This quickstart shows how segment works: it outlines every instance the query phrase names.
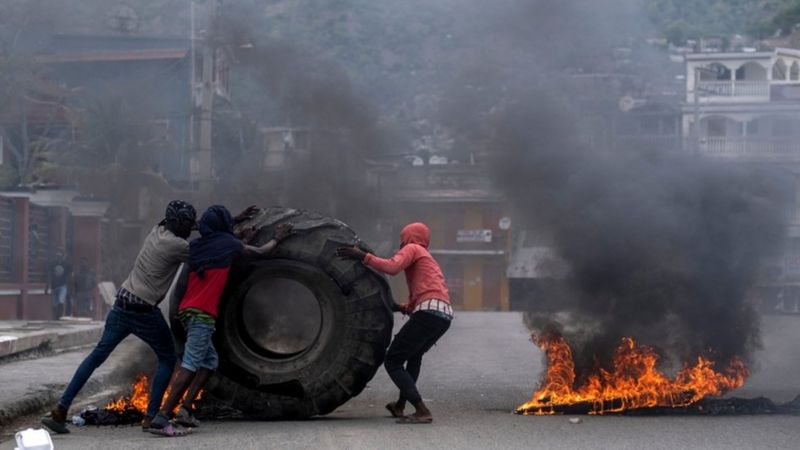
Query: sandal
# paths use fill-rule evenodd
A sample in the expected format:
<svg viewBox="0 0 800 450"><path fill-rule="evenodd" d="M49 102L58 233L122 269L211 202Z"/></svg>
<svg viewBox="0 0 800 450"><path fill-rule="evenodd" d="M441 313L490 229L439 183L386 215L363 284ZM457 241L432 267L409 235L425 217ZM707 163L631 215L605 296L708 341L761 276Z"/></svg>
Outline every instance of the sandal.
<svg viewBox="0 0 800 450"><path fill-rule="evenodd" d="M151 427L149 430L150 433L162 436L169 437L178 437L185 436L191 433L191 429L178 426L174 425L170 423L166 426L162 428L157 428Z"/></svg>
<svg viewBox="0 0 800 450"><path fill-rule="evenodd" d="M400 418L395 422L401 424L429 424L433 421L432 417L420 418L414 415L410 415L408 416L404 416Z"/></svg>
<svg viewBox="0 0 800 450"><path fill-rule="evenodd" d="M186 408L181 408L175 418L175 422L179 425L189 428L195 428L200 426L200 421L192 414Z"/></svg>
<svg viewBox="0 0 800 450"><path fill-rule="evenodd" d="M387 409L393 418L400 418L405 417L401 410L398 410L395 402L391 402L387 404L386 404L385 408Z"/></svg>

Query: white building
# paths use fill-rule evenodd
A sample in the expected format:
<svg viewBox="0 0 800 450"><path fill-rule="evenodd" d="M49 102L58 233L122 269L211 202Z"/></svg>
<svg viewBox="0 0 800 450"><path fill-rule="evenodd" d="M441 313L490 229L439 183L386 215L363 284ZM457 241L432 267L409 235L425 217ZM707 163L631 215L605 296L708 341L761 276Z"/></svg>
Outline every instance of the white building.
<svg viewBox="0 0 800 450"><path fill-rule="evenodd" d="M701 53L686 55L686 96L682 111L682 125L687 148L709 156L750 160L800 163L800 50L778 48L769 52Z"/></svg>
<svg viewBox="0 0 800 450"><path fill-rule="evenodd" d="M682 108L682 128L686 151L695 151L703 156L729 160L775 164L795 176L797 190L800 194L800 49L777 48L768 52L700 53L686 55L686 96ZM789 238L783 255L774 265L770 275L756 295L764 311L772 310L800 312L800 195L795 195L794 205L788 210Z"/></svg>

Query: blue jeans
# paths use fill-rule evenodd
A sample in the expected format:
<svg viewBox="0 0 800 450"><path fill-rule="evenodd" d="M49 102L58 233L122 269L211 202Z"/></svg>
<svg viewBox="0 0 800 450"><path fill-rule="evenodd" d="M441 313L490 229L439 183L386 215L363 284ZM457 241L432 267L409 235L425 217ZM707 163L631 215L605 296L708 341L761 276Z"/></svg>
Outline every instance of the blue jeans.
<svg viewBox="0 0 800 450"><path fill-rule="evenodd" d="M68 409L76 396L88 380L96 368L102 364L122 340L132 333L150 346L158 358L158 366L152 381L149 402L147 410L147 417L152 417L158 412L165 391L167 387L177 359L175 353L172 335L169 328L160 311L156 309L150 312L135 312L123 310L115 306L109 313L107 317L103 334L98 344L79 366L59 402L60 406Z"/></svg>
<svg viewBox="0 0 800 450"><path fill-rule="evenodd" d="M51 288L51 306L54 320L58 320L63 315L71 315L71 311L70 304L66 302L67 294L67 285L55 287Z"/></svg>
<svg viewBox="0 0 800 450"><path fill-rule="evenodd" d="M182 367L193 372L197 372L201 368L205 368L211 370L215 370L219 365L218 355L213 345L212 338L215 328L213 324L202 322L196 319L190 319L184 322L184 327L187 333L187 338L182 359Z"/></svg>

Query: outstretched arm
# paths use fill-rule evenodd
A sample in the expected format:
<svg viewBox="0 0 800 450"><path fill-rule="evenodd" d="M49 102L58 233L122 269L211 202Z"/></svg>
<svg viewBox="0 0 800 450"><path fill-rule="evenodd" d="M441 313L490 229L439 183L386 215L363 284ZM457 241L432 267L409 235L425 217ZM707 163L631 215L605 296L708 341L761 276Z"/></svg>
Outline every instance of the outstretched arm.
<svg viewBox="0 0 800 450"><path fill-rule="evenodd" d="M245 244L243 252L244 256L257 257L262 257L268 255L278 244L282 240L289 236L292 232L292 224L282 224L277 226L275 236L268 242L261 246L253 246Z"/></svg>
<svg viewBox="0 0 800 450"><path fill-rule="evenodd" d="M374 269L391 275L395 275L406 268L413 262L414 256L413 248L409 246L404 247L390 259L382 259L375 256L362 250L356 246L351 247L341 247L336 251L336 255L343 258L357 260ZM404 314L408 314L407 305L402 305L392 300L391 308L393 312L400 312Z"/></svg>
<svg viewBox="0 0 800 450"><path fill-rule="evenodd" d="M367 254L363 261L365 265L381 272L391 275L396 275L401 272L413 263L415 254L414 247L407 245L399 250L395 255L388 259L380 258L372 254Z"/></svg>
<svg viewBox="0 0 800 450"><path fill-rule="evenodd" d="M273 238L265 244L261 246L253 246L245 244L244 246L243 255L247 257L262 257L268 255L277 245L277 240Z"/></svg>
<svg viewBox="0 0 800 450"><path fill-rule="evenodd" d="M380 258L372 254L365 252L357 247L342 247L337 250L337 256L345 258L361 260L367 266L384 273L391 275L396 275L412 264L414 259L414 248L410 245L402 247L393 257L386 259Z"/></svg>

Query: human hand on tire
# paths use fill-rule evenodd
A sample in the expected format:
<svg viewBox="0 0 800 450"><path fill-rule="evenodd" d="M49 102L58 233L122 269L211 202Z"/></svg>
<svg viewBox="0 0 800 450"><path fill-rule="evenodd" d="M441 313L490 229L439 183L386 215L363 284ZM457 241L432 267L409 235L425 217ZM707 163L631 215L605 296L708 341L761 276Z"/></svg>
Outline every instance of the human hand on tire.
<svg viewBox="0 0 800 450"><path fill-rule="evenodd" d="M336 256L347 259L352 259L360 261L363 260L366 255L366 253L355 245L351 247L339 247L336 252Z"/></svg>
<svg viewBox="0 0 800 450"><path fill-rule="evenodd" d="M293 233L293 228L292 224L287 223L283 223L278 225L275 232L274 239L279 242L289 236Z"/></svg>
<svg viewBox="0 0 800 450"><path fill-rule="evenodd" d="M234 218L234 222L237 223L253 218L259 210L258 206L252 205L248 207Z"/></svg>

